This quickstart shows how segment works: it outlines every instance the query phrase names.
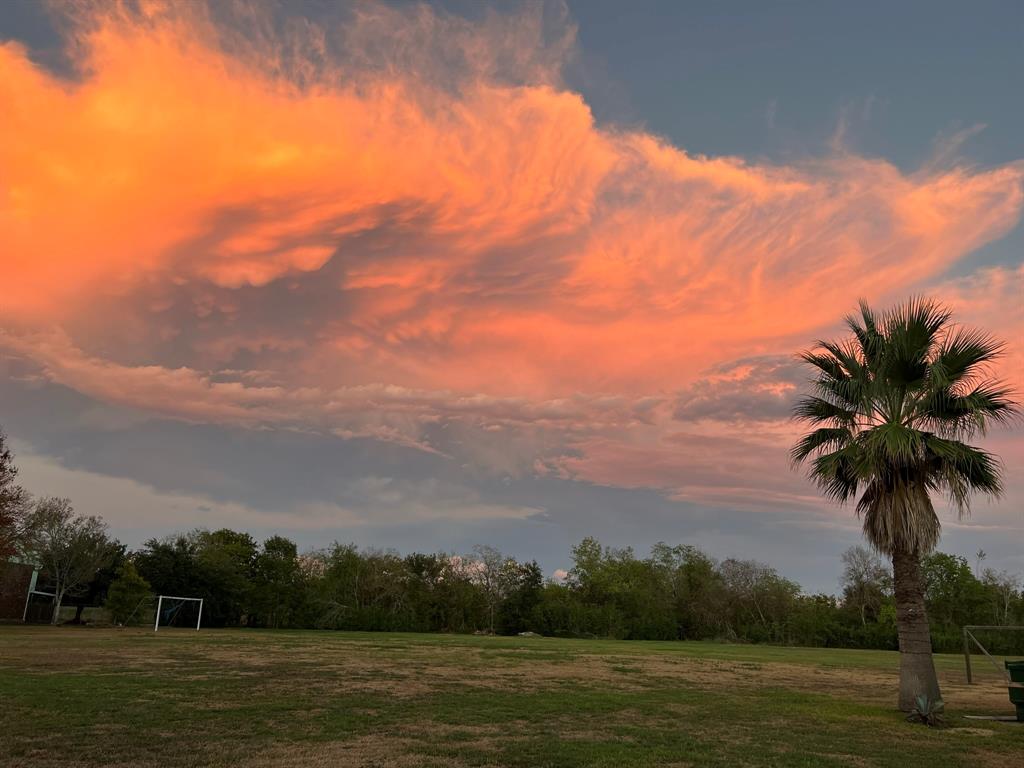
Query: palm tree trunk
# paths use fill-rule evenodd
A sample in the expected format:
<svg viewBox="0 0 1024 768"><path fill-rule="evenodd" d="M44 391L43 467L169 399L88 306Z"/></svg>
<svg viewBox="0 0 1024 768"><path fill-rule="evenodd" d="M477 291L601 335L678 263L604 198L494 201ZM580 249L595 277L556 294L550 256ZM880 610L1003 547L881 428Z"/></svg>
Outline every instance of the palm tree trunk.
<svg viewBox="0 0 1024 768"><path fill-rule="evenodd" d="M900 658L899 710L910 711L915 707L917 696L926 695L931 703L941 698L933 660L930 634L924 599L924 581L917 553L897 552L892 556Z"/></svg>

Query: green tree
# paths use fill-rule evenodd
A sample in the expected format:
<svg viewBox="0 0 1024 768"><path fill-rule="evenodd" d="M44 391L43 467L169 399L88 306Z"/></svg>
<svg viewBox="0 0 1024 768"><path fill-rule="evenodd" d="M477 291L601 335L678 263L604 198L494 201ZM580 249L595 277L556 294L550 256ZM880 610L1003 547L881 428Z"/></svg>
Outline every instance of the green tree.
<svg viewBox="0 0 1024 768"><path fill-rule="evenodd" d="M474 549L474 556L466 559L468 575L481 590L487 605L487 631L494 635L496 630L496 621L500 607L514 586L517 575L517 563L512 559L507 557L494 547L478 544Z"/></svg>
<svg viewBox="0 0 1024 768"><path fill-rule="evenodd" d="M404 570L407 575L406 593L413 613L411 629L418 631L428 631L440 629L443 625L442 617L443 609L440 601L445 567L445 558L435 554L412 553L404 558Z"/></svg>
<svg viewBox="0 0 1024 768"><path fill-rule="evenodd" d="M566 579L570 594L582 604L577 615L578 630L587 635L626 637L629 633L622 610L623 597L628 598L623 580L623 573L635 558L632 548L617 549L603 546L594 537L586 537L571 550L573 565Z"/></svg>
<svg viewBox="0 0 1024 768"><path fill-rule="evenodd" d="M962 625L991 621L986 614L990 608L984 586L973 573L965 557L938 552L933 552L922 559L922 573L924 578L926 603L932 627L958 634Z"/></svg>
<svg viewBox="0 0 1024 768"><path fill-rule="evenodd" d="M681 639L686 638L695 639L713 637L725 629L721 608L724 600L724 585L713 561L697 548L689 545L671 546L663 542L659 542L652 547L650 559L664 580L676 621L676 636Z"/></svg>
<svg viewBox="0 0 1024 768"><path fill-rule="evenodd" d="M899 707L910 711L917 695L940 698L925 607L925 587L920 561L939 541L940 524L932 502L932 493L945 492L961 516L969 514L971 493L980 492L996 496L1001 493L1000 467L996 457L966 442L995 422L1005 422L1017 413L1008 389L987 376L987 365L1000 356L1003 346L983 333L951 325L951 313L933 302L917 298L879 315L862 301L859 314L846 319L852 337L837 342L825 341L801 356L815 371L814 393L799 400L794 415L815 427L792 448L791 457L797 465L810 460L810 474L827 497L845 503L854 499L869 543L892 558L901 657Z"/></svg>
<svg viewBox="0 0 1024 768"><path fill-rule="evenodd" d="M238 625L251 610L253 569L258 549L250 534L221 529L215 531L197 530L160 540L150 539L135 556L135 562L141 575L149 581L157 594L204 598L203 623L212 626Z"/></svg>
<svg viewBox="0 0 1024 768"><path fill-rule="evenodd" d="M236 625L246 619L251 611L251 594L253 569L258 550L255 540L247 533L224 529L212 531L201 530L194 533L196 542L195 557L203 587L196 596L204 597L204 617L208 617L211 624Z"/></svg>
<svg viewBox="0 0 1024 768"><path fill-rule="evenodd" d="M251 603L260 623L264 626L276 628L289 625L294 611L301 599L302 576L298 560L296 545L288 539L280 536L273 536L265 541L254 563Z"/></svg>
<svg viewBox="0 0 1024 768"><path fill-rule="evenodd" d="M1024 596L1021 592L1021 577L1003 571L997 572L991 569L986 569L983 575L982 582L986 590L991 606L991 613L993 624L1008 625L1015 623L1015 616L1024 600Z"/></svg>
<svg viewBox="0 0 1024 768"><path fill-rule="evenodd" d="M129 559L117 570L117 576L108 588L105 606L110 612L114 622L119 625L123 625L132 620L137 620L142 617L141 604L151 597L151 585L138 572L134 564Z"/></svg>
<svg viewBox="0 0 1024 768"><path fill-rule="evenodd" d="M16 483L17 469L14 463L14 457L7 444L5 434L0 430L0 561L16 553L23 539L27 499L27 493Z"/></svg>
<svg viewBox="0 0 1024 768"><path fill-rule="evenodd" d="M145 542L141 550L135 553L134 561L139 574L150 583L155 593L182 596L208 597L195 556L196 545L194 537L186 535L176 535L162 539L151 539Z"/></svg>
<svg viewBox="0 0 1024 768"><path fill-rule="evenodd" d="M44 498L39 501L29 516L27 527L30 533L27 546L41 565L45 576L52 581L55 595L52 623L58 623L60 609L65 596L78 594L86 590L97 574L111 562L116 555L118 544L108 537L106 524L98 517L76 516L69 500L62 498Z"/></svg>
<svg viewBox="0 0 1024 768"><path fill-rule="evenodd" d="M862 546L855 546L846 550L841 556L844 567L841 583L844 605L855 611L860 619L862 627L866 627L869 620L875 620L888 591L891 580L891 576L876 553Z"/></svg>
<svg viewBox="0 0 1024 768"><path fill-rule="evenodd" d="M511 559L505 563L507 578L507 591L499 613L500 631L504 634L514 634L533 629L533 614L540 601L544 581L542 572L537 562L519 563Z"/></svg>
<svg viewBox="0 0 1024 768"><path fill-rule="evenodd" d="M76 624L84 623L82 616L85 608L104 603L110 586L115 579L127 556L127 549L125 545L115 542L112 547L109 562L101 568L85 587L68 602L76 606L76 615L69 623Z"/></svg>
<svg viewBox="0 0 1024 768"><path fill-rule="evenodd" d="M479 582L479 563L475 560L457 555L443 556L443 568L437 587L437 603L439 610L439 629L443 631L461 632L482 630L488 626L488 598Z"/></svg>
<svg viewBox="0 0 1024 768"><path fill-rule="evenodd" d="M773 568L753 560L726 559L719 567L719 573L727 589L725 608L730 619L730 627L735 635L756 641L785 642L789 640L786 634L786 620L793 610L800 591L799 585L780 576Z"/></svg>
<svg viewBox="0 0 1024 768"><path fill-rule="evenodd" d="M322 605L318 624L324 628L347 629L355 629L354 619L361 607L359 600L359 589L363 568L363 560L355 544L342 545L336 541L326 555L325 572L319 587L319 601Z"/></svg>

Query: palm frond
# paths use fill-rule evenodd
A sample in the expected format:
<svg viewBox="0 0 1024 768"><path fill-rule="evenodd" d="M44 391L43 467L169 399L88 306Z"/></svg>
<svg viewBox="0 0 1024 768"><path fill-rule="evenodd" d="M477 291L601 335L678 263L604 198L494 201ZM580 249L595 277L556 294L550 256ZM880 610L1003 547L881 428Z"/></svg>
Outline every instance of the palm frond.
<svg viewBox="0 0 1024 768"><path fill-rule="evenodd" d="M841 343L819 340L816 344L830 354L841 366L847 377L856 378L864 375L864 361L861 356L861 351L857 345L847 340Z"/></svg>
<svg viewBox="0 0 1024 768"><path fill-rule="evenodd" d="M816 429L803 437L793 448L790 453L790 457L794 464L800 464L813 453L831 449L840 449L853 441L853 432L847 427L833 427Z"/></svg>
<svg viewBox="0 0 1024 768"><path fill-rule="evenodd" d="M923 446L922 433L916 430L894 422L887 422L858 433L857 440L863 445L867 455L876 455L884 462L897 466L905 466L911 464L920 457Z"/></svg>
<svg viewBox="0 0 1024 768"><path fill-rule="evenodd" d="M1003 425L1011 424L1021 416L1020 409L1013 399L1015 392L999 382L988 382L979 385L965 394L958 394L948 389L937 389L917 403L914 421L946 437L971 438L975 433L985 434L991 422Z"/></svg>
<svg viewBox="0 0 1024 768"><path fill-rule="evenodd" d="M979 368L1000 358L1004 354L1005 345L991 336L980 331L958 327L950 331L942 341L930 365L930 371L934 384L940 388L951 388L964 379L969 379L978 372Z"/></svg>
<svg viewBox="0 0 1024 768"><path fill-rule="evenodd" d="M858 341L861 354L868 368L875 368L884 346L885 339L879 330L877 316L864 299L860 299L859 304L860 315L850 314L845 319L846 324Z"/></svg>
<svg viewBox="0 0 1024 768"><path fill-rule="evenodd" d="M840 362L832 356L817 353L809 351L799 353L799 358L806 363L816 368L831 379L838 380L849 378L849 374L844 370Z"/></svg>
<svg viewBox="0 0 1024 768"><path fill-rule="evenodd" d="M848 378L840 381L827 378L820 378L813 383L813 388L821 399L831 402L844 409L857 413L870 409L870 384L859 379Z"/></svg>
<svg viewBox="0 0 1024 768"><path fill-rule="evenodd" d="M946 490L961 519L969 514L970 494L979 492L998 497L1003 493L1000 463L996 457L983 450L956 440L945 439L935 435L926 435L925 444L930 468L929 485L933 490Z"/></svg>
<svg viewBox="0 0 1024 768"><path fill-rule="evenodd" d="M884 377L891 385L910 388L919 385L925 378L929 369L928 364L940 339L940 333L951 317L951 312L932 301L921 298L913 298L904 304L896 306L884 315L885 344L884 363Z"/></svg>
<svg viewBox="0 0 1024 768"><path fill-rule="evenodd" d="M793 415L796 419L813 423L823 423L828 422L838 425L855 426L857 415L855 410L837 404L833 401L816 396L806 396L797 401L793 409Z"/></svg>
<svg viewBox="0 0 1024 768"><path fill-rule="evenodd" d="M826 496L841 503L845 503L855 497L861 481L861 471L865 462L860 447L855 443L850 443L835 451L819 455L812 463L810 475Z"/></svg>
<svg viewBox="0 0 1024 768"><path fill-rule="evenodd" d="M821 341L818 346L826 352L804 352L799 357L817 369L819 373L813 384L820 396L836 403L849 410L857 410L865 402L869 381L868 372L858 358L858 352L852 344L842 345Z"/></svg>
<svg viewBox="0 0 1024 768"><path fill-rule="evenodd" d="M913 297L907 301L897 305L883 314L882 323L887 344L904 346L908 349L915 349L929 346L937 341L940 331L947 326L952 316L951 311L937 302L923 297Z"/></svg>

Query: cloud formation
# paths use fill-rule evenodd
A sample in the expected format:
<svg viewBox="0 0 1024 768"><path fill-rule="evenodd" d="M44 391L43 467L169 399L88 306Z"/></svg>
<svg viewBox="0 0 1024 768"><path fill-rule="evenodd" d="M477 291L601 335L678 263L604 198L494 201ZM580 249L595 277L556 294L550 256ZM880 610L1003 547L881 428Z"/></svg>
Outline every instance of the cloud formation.
<svg viewBox="0 0 1024 768"><path fill-rule="evenodd" d="M926 287L999 330L992 290L1020 290L1020 271L995 270L943 283L946 270L1017 224L1023 203L1024 164L978 169L953 163L948 152L914 173L843 150L785 165L694 155L644 131L597 124L583 98L563 85L559 71L574 52L574 29L563 13L538 10L471 21L418 6L403 11L368 3L335 18L301 19L247 5L154 4L60 6L74 76L53 74L16 41L0 45L0 233L5 289L0 311L0 347L32 362L47 378L102 401L194 422L308 431L393 442L504 472L537 472L630 487L658 487L679 498L802 501L800 479L775 477L774 457L790 429L781 419L799 378L786 356L829 328L862 295L879 304ZM724 435L726 422L747 427L743 440Z"/></svg>

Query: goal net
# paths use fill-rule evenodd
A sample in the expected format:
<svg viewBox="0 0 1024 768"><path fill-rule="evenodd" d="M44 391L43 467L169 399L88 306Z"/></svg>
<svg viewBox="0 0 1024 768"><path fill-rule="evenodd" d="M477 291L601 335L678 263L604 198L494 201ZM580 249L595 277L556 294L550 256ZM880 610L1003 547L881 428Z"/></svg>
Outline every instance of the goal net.
<svg viewBox="0 0 1024 768"><path fill-rule="evenodd" d="M157 595L154 625L154 631L158 631L162 627L179 627L199 630L201 625L203 604L203 598Z"/></svg>

